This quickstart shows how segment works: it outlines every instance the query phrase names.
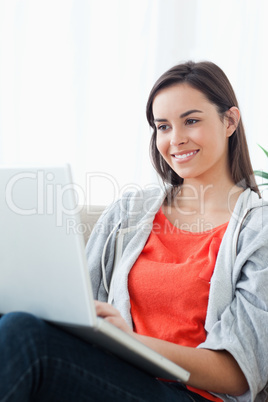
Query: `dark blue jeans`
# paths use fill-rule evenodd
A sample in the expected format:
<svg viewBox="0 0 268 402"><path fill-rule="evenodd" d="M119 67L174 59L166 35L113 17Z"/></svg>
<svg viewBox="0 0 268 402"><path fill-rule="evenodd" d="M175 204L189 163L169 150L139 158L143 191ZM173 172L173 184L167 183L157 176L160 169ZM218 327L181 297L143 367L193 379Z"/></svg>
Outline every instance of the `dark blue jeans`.
<svg viewBox="0 0 268 402"><path fill-rule="evenodd" d="M0 401L20 401L24 402L31 401L57 402L112 401L149 401L188 402L196 401L200 402L207 400L200 396L187 390L184 386L177 383L168 383L160 381L116 357L73 336L29 314L23 313L12 313L0 317Z"/></svg>

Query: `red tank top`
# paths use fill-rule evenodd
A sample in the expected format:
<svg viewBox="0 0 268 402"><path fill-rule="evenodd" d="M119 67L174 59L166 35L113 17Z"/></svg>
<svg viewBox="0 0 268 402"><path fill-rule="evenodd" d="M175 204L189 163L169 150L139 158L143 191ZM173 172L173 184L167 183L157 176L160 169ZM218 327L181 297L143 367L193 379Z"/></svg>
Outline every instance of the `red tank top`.
<svg viewBox="0 0 268 402"><path fill-rule="evenodd" d="M213 272L220 244L228 224L226 223L208 231L195 233L178 229L169 222L161 210L155 215L155 218L152 231L144 248L130 272L128 281L132 316L135 331L140 334L157 338L185 346L196 347L206 339L206 333L204 326L206 317L211 276ZM221 400L204 391L198 390L192 387L187 388L213 401Z"/></svg>

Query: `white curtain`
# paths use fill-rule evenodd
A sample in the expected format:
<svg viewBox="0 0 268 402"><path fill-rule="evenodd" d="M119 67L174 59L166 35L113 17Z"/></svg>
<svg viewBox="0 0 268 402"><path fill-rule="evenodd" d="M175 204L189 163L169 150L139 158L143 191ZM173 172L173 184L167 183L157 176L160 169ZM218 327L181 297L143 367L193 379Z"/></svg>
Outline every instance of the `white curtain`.
<svg viewBox="0 0 268 402"><path fill-rule="evenodd" d="M57 164L67 162L71 164L75 181L85 189L86 202L107 204L128 188L149 186L157 181L149 159L150 132L145 116L146 100L151 87L160 74L173 65L189 59L198 60L210 59L220 65L229 77L237 93L245 124L254 168L267 170L267 160L256 143L268 148L268 140L266 124L266 105L267 83L266 76L267 0L262 0L0 0L0 164Z"/></svg>

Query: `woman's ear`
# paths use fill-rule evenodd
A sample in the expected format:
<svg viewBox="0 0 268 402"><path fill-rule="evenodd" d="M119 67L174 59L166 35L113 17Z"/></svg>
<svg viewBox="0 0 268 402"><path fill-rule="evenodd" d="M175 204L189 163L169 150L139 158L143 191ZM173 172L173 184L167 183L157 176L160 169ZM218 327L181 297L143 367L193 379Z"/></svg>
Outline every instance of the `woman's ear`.
<svg viewBox="0 0 268 402"><path fill-rule="evenodd" d="M227 126L227 137L230 137L235 131L238 126L240 119L240 112L238 108L234 106L233 106L226 112Z"/></svg>

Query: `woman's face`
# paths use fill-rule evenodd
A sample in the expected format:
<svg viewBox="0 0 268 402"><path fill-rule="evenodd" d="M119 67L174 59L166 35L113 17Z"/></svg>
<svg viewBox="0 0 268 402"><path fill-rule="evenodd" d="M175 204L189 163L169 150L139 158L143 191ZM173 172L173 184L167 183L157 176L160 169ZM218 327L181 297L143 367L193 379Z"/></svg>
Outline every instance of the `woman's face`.
<svg viewBox="0 0 268 402"><path fill-rule="evenodd" d="M235 128L228 118L222 120L219 115L216 106L209 101L202 93L188 85L183 83L166 88L158 92L153 102L153 113L155 124L157 131L157 147L161 155L173 170L181 177L185 179L192 178L199 178L205 181L215 179L219 180L222 174L229 175L228 158L228 138L235 130Z"/></svg>

